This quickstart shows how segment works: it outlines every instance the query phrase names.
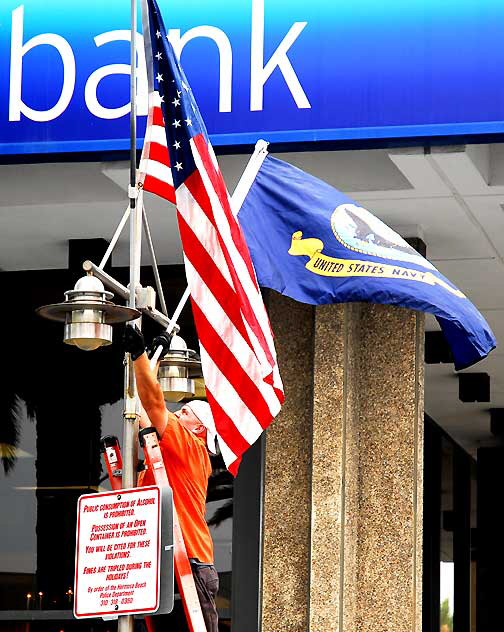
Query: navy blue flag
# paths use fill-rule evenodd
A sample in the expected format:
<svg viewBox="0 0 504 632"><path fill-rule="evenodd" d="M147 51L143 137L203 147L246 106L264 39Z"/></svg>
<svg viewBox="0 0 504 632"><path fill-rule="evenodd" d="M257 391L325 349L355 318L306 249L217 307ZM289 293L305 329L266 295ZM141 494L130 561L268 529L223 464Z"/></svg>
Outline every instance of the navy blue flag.
<svg viewBox="0 0 504 632"><path fill-rule="evenodd" d="M487 322L467 297L395 232L368 211L328 184L286 163L268 155L263 161L239 211L238 217L247 241L260 285L277 291L298 301L311 304L322 304L346 302L367 302L393 305L430 313L436 317L451 348L456 370L468 367L485 357L496 345L496 340Z"/></svg>

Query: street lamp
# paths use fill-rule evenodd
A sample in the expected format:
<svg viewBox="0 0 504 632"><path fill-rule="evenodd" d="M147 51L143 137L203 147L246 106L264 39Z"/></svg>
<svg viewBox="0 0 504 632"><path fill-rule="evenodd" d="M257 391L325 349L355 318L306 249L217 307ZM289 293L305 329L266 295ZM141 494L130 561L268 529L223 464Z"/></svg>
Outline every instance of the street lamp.
<svg viewBox="0 0 504 632"><path fill-rule="evenodd" d="M111 344L112 340L112 324L121 323L138 318L141 314L135 309L116 305L109 300L113 297L112 292L106 291L102 281L93 275L86 275L78 280L73 290L65 291L65 302L43 306L36 310L40 316L51 320L65 323L64 336L64 342L87 351Z"/></svg>
<svg viewBox="0 0 504 632"><path fill-rule="evenodd" d="M158 374L158 379L162 389L166 401L171 402L177 402L194 396L196 391L195 382L195 378L202 377L201 362L196 352L188 348L182 337L176 335L171 338L170 348L163 358L161 359Z"/></svg>

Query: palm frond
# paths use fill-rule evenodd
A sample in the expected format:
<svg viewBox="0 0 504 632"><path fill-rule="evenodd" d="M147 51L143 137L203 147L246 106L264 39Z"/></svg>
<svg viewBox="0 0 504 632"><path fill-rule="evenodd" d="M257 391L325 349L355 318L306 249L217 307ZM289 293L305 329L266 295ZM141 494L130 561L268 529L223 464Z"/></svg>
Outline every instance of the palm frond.
<svg viewBox="0 0 504 632"><path fill-rule="evenodd" d="M17 456L17 449L19 444L21 424L20 413L20 408L21 400L15 393L9 392L3 394L3 402L1 406L3 410L3 414L0 413L2 421L0 424L0 456L5 474L9 474L12 470L15 464Z"/></svg>

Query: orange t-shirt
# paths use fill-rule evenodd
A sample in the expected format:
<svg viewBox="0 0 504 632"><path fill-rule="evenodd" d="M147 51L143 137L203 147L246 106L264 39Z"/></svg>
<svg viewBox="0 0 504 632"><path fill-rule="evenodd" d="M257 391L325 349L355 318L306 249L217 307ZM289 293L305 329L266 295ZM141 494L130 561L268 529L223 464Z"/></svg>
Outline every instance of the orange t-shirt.
<svg viewBox="0 0 504 632"><path fill-rule="evenodd" d="M170 485L173 492L173 501L179 520L181 529L189 558L197 558L201 563L213 564L213 543L205 517L207 485L212 469L205 442L183 427L179 421L170 416L168 423L160 443L162 453ZM149 469L142 480L142 485L154 485L154 477Z"/></svg>

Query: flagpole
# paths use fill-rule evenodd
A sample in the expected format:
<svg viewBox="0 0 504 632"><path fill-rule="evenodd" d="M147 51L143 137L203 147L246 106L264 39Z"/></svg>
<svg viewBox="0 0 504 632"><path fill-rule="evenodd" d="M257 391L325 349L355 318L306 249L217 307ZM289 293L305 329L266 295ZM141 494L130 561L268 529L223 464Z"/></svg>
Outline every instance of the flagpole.
<svg viewBox="0 0 504 632"><path fill-rule="evenodd" d="M130 100L131 104L130 117L130 185L134 190L129 190L130 203L132 210L135 208L135 201L136 181L137 177L136 172L136 78L137 74L136 69L136 44L137 22L137 4L136 0L130 0L131 20L130 69Z"/></svg>
<svg viewBox="0 0 504 632"><path fill-rule="evenodd" d="M131 4L131 70L130 97L131 101L130 124L131 139L130 148L130 183L128 192L130 211L130 256L129 307L136 308L136 290L140 283L141 232L142 222L142 214L141 210L142 198L136 186L136 32L137 28L136 11L136 0L130 0ZM126 365L124 447L125 445L123 480L124 487L132 487L136 484L135 459L137 447L136 440L138 415L137 406L137 395L132 362L129 354Z"/></svg>
<svg viewBox="0 0 504 632"><path fill-rule="evenodd" d="M233 194L230 199L233 213L236 217L247 195L264 160L268 154L268 142L261 139L256 142L255 149L249 160L235 189Z"/></svg>
<svg viewBox="0 0 504 632"><path fill-rule="evenodd" d="M136 308L136 289L140 284L141 235L142 217L142 200L138 198L136 163L136 46L137 20L137 0L130 0L130 17L131 21L130 38L130 101L131 105L130 116L130 172L128 192L130 213L130 262L129 307ZM123 487L128 488L136 486L136 464L139 410L136 384L134 374L133 362L130 354L126 354L124 387L123 464ZM130 615L118 616L118 632L134 632L134 616Z"/></svg>

